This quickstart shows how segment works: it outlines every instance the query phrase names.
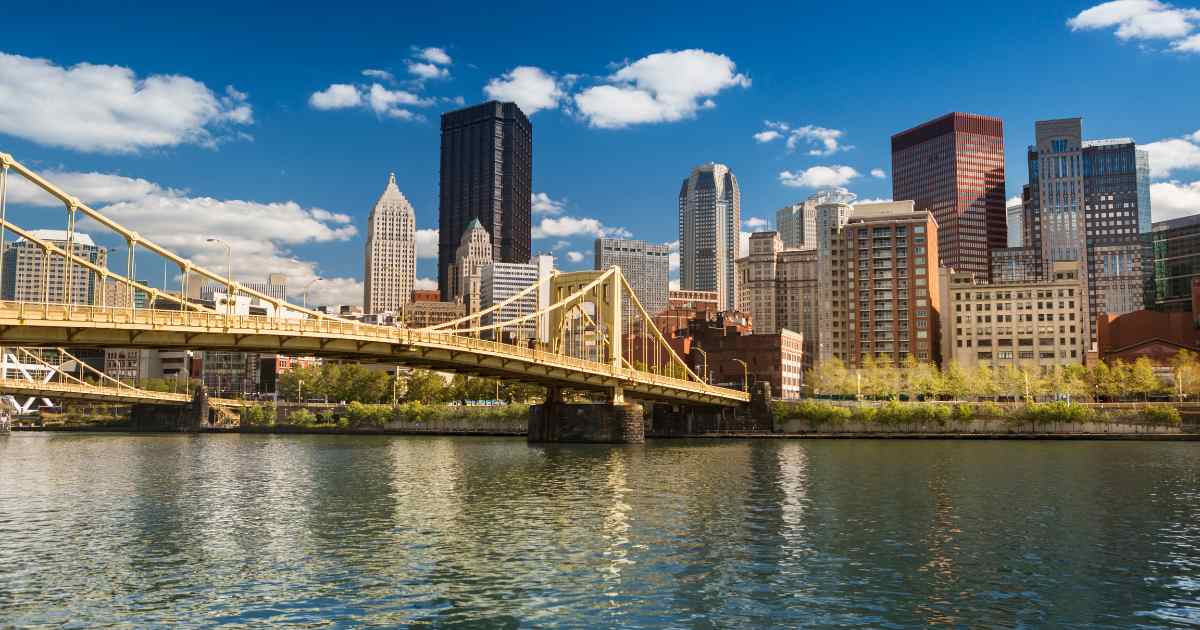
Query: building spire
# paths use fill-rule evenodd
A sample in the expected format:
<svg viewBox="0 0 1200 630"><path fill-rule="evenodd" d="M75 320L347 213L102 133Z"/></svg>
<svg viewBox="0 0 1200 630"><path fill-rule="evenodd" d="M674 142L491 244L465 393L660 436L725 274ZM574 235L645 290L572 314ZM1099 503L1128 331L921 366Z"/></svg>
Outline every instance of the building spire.
<svg viewBox="0 0 1200 630"><path fill-rule="evenodd" d="M390 172L389 175L389 186L395 186L396 184L395 172Z"/></svg>

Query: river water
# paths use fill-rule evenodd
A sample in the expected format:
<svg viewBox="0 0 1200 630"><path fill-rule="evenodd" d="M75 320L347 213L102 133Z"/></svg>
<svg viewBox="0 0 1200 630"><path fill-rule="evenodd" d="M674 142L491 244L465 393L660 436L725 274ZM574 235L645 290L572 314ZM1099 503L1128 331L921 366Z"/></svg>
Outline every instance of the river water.
<svg viewBox="0 0 1200 630"><path fill-rule="evenodd" d="M1179 627L1200 624L1200 445L1185 443L909 441L657 441L634 447L534 445L510 438L348 436L19 434L0 439L0 626L261 626L269 622L326 627L429 625L449 627L764 627L768 626Z"/></svg>

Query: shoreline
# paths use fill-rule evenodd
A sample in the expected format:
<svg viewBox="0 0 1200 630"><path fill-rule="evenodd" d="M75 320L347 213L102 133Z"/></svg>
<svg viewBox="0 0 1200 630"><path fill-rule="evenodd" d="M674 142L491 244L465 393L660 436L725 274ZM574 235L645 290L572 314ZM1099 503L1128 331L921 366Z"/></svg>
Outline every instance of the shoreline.
<svg viewBox="0 0 1200 630"><path fill-rule="evenodd" d="M1200 441L1200 431L1173 433L1083 433L1017 432L995 433L947 432L822 432L800 433L744 432L699 433L686 435L646 435L647 440L700 439L788 439L841 440L895 440L1056 441L1174 441L1183 442ZM322 435L391 436L525 437L527 432L491 430L453 430L314 428L282 426L245 429L219 427L207 428L195 434L241 434ZM178 434L182 432L136 430L127 426L54 426L48 427L13 427L12 432L37 433L89 433Z"/></svg>

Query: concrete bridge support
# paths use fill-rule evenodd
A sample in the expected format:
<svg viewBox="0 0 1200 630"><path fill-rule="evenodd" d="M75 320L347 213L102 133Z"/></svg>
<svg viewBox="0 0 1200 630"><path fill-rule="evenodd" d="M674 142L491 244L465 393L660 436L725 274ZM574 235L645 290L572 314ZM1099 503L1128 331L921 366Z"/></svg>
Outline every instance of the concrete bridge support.
<svg viewBox="0 0 1200 630"><path fill-rule="evenodd" d="M571 404L562 402L561 393L557 387L549 387L547 393L546 403L531 407L528 425L528 441L532 443L541 442L609 443L620 444L639 444L645 442L644 418L641 404L625 403L622 391L614 392L613 401L605 403Z"/></svg>
<svg viewBox="0 0 1200 630"><path fill-rule="evenodd" d="M202 384L196 390L191 403L187 405L168 405L144 403L133 404L130 413L130 426L135 431L198 432L210 423L210 407L206 388Z"/></svg>

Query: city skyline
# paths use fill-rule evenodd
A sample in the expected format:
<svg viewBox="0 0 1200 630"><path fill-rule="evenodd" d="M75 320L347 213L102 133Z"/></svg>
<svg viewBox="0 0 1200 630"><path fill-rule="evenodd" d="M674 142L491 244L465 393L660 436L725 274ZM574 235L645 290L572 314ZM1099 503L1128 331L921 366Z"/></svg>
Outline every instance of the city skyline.
<svg viewBox="0 0 1200 630"><path fill-rule="evenodd" d="M970 42L982 58L992 46L982 25L966 25L949 42L892 59L826 59L823 70L796 68L778 46L752 45L731 37L636 39L652 20L627 25L632 32L583 54L556 56L532 43L491 55L464 33L430 26L433 16L418 14L385 43L351 46L300 73L287 69L261 79L263 64L278 65L261 40L236 37L212 62L203 62L155 43L179 17L148 13L136 18L152 56L136 45L95 46L86 36L54 47L20 32L38 18L17 13L0 62L0 86L26 90L34 78L52 77L75 96L102 96L95 111L51 108L62 127L52 131L36 111L0 105L0 148L60 176L56 180L97 206L110 206L150 238L175 237L174 245L208 266L221 267L222 252L203 243L211 235L230 241L245 262L234 274L253 279L265 268L287 272L289 289L299 291L315 276L326 278L312 287L313 302L358 302L367 214L382 176L395 169L400 190L413 201L418 229L420 287L437 276L428 248L437 225L437 116L491 98L520 100L537 131L533 178L533 251L551 251L564 269L590 268L591 242L598 236L629 236L661 244L676 241L673 216L678 173L706 161L720 161L736 172L743 190L743 232L773 227L774 210L809 197L816 185L841 183L865 200L891 198L888 137L952 110L998 117L1005 122L1006 198L1016 197L1025 181L1024 154L1036 120L1083 116L1091 138L1129 136L1150 149L1154 221L1200 210L1200 124L1187 109L1189 82L1200 56L1189 51L1192 21L1181 36L1135 30L1136 17L1105 15L1086 3L1070 7L1031 7L1020 17L984 21L996 30L1010 24L1050 39L1057 60L1044 65L1036 48L957 68L936 61L937 48ZM828 105L802 104L797 97L840 75L852 77L850 87L920 92L927 81L945 86L880 110L849 94ZM171 115L102 118L90 131L77 128L84 116L123 114L118 97L156 89L179 108ZM1055 96L1039 106L977 81L978 75L1020 73L1025 88ZM899 44L891 30L917 19L893 7L861 28ZM662 72L690 68L706 80L702 93L671 93ZM1102 101L1086 96L1117 73L1129 90ZM1182 98L1146 99L1153 81L1184 85ZM130 24L99 19L88 33L117 33ZM1070 90L1051 90L1065 65L1074 69ZM194 234L175 234L182 216L195 216ZM78 74L88 67L105 79L85 87ZM650 96L649 109L629 108L626 98ZM908 67L924 67L931 77L912 82ZM279 32L306 28L287 17ZM618 25L602 21L598 32L614 33ZM565 28L552 39L580 35ZM543 25L555 16L541 15L531 21ZM679 18L707 28L699 17Z"/></svg>

